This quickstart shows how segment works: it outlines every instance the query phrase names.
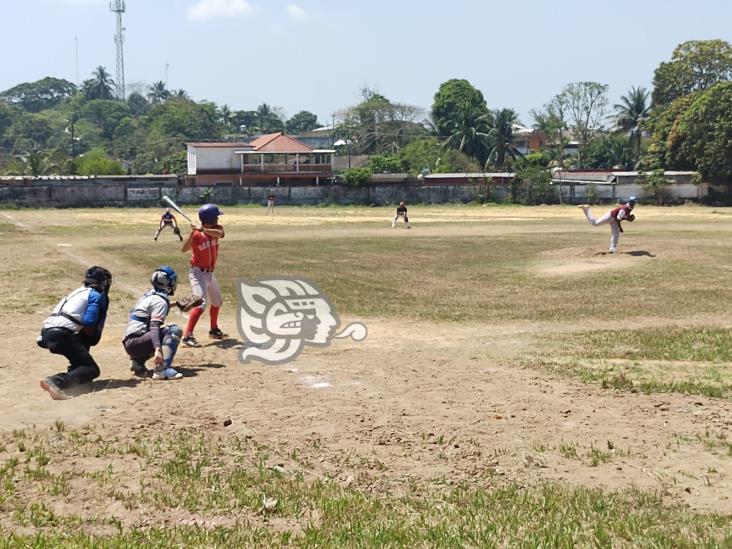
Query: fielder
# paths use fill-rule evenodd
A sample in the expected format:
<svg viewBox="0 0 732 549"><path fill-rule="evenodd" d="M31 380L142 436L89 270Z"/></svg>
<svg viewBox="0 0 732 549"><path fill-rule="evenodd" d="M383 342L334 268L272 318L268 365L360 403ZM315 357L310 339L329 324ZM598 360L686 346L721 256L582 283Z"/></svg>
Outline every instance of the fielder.
<svg viewBox="0 0 732 549"><path fill-rule="evenodd" d="M599 218L595 218L590 211L590 205L579 205L591 226L597 226L605 224L609 224L611 229L611 238L610 242L609 253L616 253L620 233L624 232L622 228L621 221L633 222L636 216L631 213L636 203L636 197L631 197L625 204L620 204Z"/></svg>
<svg viewBox="0 0 732 549"><path fill-rule="evenodd" d="M164 323L170 308L170 297L174 295L177 285L177 274L170 266L161 266L152 273L151 279L152 289L148 291L139 299L131 313L122 342L125 350L131 359L131 372L140 377L146 377L150 372L144 363L152 357L155 366L152 372L152 380L178 380L184 376L171 366L182 336L182 329L174 324L165 326Z"/></svg>
<svg viewBox="0 0 732 549"><path fill-rule="evenodd" d="M403 219L407 229L411 229L408 217L407 210L405 204L402 200L396 210L396 213L392 223L392 228L395 228L398 220L401 216Z"/></svg>
<svg viewBox="0 0 732 549"><path fill-rule="evenodd" d="M222 339L226 336L218 326L218 316L223 300L219 284L214 274L219 248L219 240L225 237L224 228L218 224L218 217L223 214L215 204L205 204L198 211L201 227L192 224L192 231L183 244L181 251L186 252L191 251L191 266L189 272L189 279L193 295L202 298L201 304L191 310L189 318L182 341L187 347L201 347L193 334L196 325L210 300L210 322L209 339Z"/></svg>
<svg viewBox="0 0 732 549"><path fill-rule="evenodd" d="M154 240L157 241L159 235L164 228L170 226L173 230L174 234L182 241L183 239L175 217L172 213L171 208L167 208L164 212L161 217L159 227L154 237Z"/></svg>
<svg viewBox="0 0 732 549"><path fill-rule="evenodd" d="M85 273L83 285L69 294L58 303L51 314L44 322L37 344L53 353L65 356L69 360L68 370L40 380L40 386L55 400L63 400L67 398L66 390L91 382L100 375L100 369L88 350L99 342L104 327L109 303L108 294L112 281L112 274L104 267L92 266Z"/></svg>
<svg viewBox="0 0 732 549"><path fill-rule="evenodd" d="M266 214L273 214L274 204L275 206L275 195L271 193L267 195L267 207Z"/></svg>

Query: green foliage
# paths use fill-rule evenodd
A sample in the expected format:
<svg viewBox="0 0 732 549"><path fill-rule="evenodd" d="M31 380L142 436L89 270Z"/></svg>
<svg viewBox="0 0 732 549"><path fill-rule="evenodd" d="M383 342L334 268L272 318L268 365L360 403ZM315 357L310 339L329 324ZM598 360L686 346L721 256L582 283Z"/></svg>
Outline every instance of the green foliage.
<svg viewBox="0 0 732 549"><path fill-rule="evenodd" d="M504 109L497 109L491 113L490 124L491 128L488 132L488 138L487 140L489 148L487 163L499 168L504 168L510 163L507 158L514 160L522 156L520 152L513 145L514 136L513 129L513 125L518 123L518 114L512 109L502 108Z"/></svg>
<svg viewBox="0 0 732 549"><path fill-rule="evenodd" d="M458 121L464 119L468 112L474 120L489 113L487 105L482 93L465 79L451 79L441 84L439 90L435 95L432 107L432 116L438 136L445 138L452 135L454 128L460 125Z"/></svg>
<svg viewBox="0 0 732 549"><path fill-rule="evenodd" d="M346 185L353 186L360 186L366 183L371 178L372 174L371 170L367 168L352 168L343 172L342 177L343 181Z"/></svg>
<svg viewBox="0 0 732 549"><path fill-rule="evenodd" d="M84 155L75 159L75 169L77 174L90 176L93 175L120 175L126 172L120 163L110 158L102 148L93 148Z"/></svg>
<svg viewBox="0 0 732 549"><path fill-rule="evenodd" d="M732 80L732 44L722 40L687 41L674 48L671 61L661 63L654 73L652 101L654 107L661 107L667 105L680 98L693 92L706 89L719 82Z"/></svg>
<svg viewBox="0 0 732 549"><path fill-rule="evenodd" d="M399 157L404 168L409 173L416 175L426 170L430 173L474 173L482 171L476 162L460 151L443 148L435 137L430 137L412 141L400 151Z"/></svg>
<svg viewBox="0 0 732 549"><path fill-rule="evenodd" d="M516 168L520 170L527 167L542 168L548 168L550 163L550 157L544 152L535 152L523 156L516 161Z"/></svg>
<svg viewBox="0 0 732 549"><path fill-rule="evenodd" d="M590 142L586 151L584 165L589 168L598 169L632 169L634 165L633 158L633 152L631 142L625 137L619 134L602 134Z"/></svg>
<svg viewBox="0 0 732 549"><path fill-rule="evenodd" d="M369 158L369 168L372 173L402 173L404 170L401 160L397 157L393 156L375 155Z"/></svg>
<svg viewBox="0 0 732 549"><path fill-rule="evenodd" d="M189 100L174 99L153 106L147 116L150 129L159 131L161 135L185 139L212 139L219 138L221 134L221 129L217 122L218 117L215 104L206 102L198 103Z"/></svg>
<svg viewBox="0 0 732 549"><path fill-rule="evenodd" d="M161 81L157 81L150 86L148 90L148 94L147 98L152 105L162 103L166 101L171 97L171 93L166 87L165 82Z"/></svg>
<svg viewBox="0 0 732 549"><path fill-rule="evenodd" d="M664 174L664 170L656 170L647 174L641 174L638 181L644 191L644 200L652 202L656 204L661 205L665 203L669 200L668 188L668 182Z"/></svg>
<svg viewBox="0 0 732 549"><path fill-rule="evenodd" d="M13 119L12 125L7 129L6 134L9 142L8 148L16 152L27 152L46 148L49 140L54 133L54 129L48 116L40 113L32 113L20 111Z"/></svg>
<svg viewBox="0 0 732 549"><path fill-rule="evenodd" d="M291 117L286 124L286 131L292 133L303 132L313 130L319 126L316 115L308 111L300 111Z"/></svg>
<svg viewBox="0 0 732 549"><path fill-rule="evenodd" d="M576 82L567 84L556 99L557 104L561 105L575 136L579 143L578 168L585 168L585 156L587 147L594 136L603 128L608 100L607 96L608 86L597 82Z"/></svg>
<svg viewBox="0 0 732 549"><path fill-rule="evenodd" d="M522 204L550 204L557 203L559 198L556 190L551 183L551 173L546 169L529 166L519 171L510 186L510 201Z"/></svg>
<svg viewBox="0 0 732 549"><path fill-rule="evenodd" d="M140 93L134 92L128 96L127 100L127 104L132 115L135 116L142 116L147 112L148 108L148 101Z"/></svg>
<svg viewBox="0 0 732 549"><path fill-rule="evenodd" d="M110 140L113 138L115 131L123 119L131 115L131 110L127 103L115 100L96 99L86 102L82 107L78 114L79 118L88 120L101 130L101 134L105 139Z"/></svg>
<svg viewBox="0 0 732 549"><path fill-rule="evenodd" d="M638 160L641 153L642 127L644 123L648 118L650 110L650 106L648 102L649 93L645 88L639 87L637 88L633 87L626 95L621 97L621 103L614 105L616 113L616 131L628 134L634 161Z"/></svg>
<svg viewBox="0 0 732 549"><path fill-rule="evenodd" d="M77 86L67 80L50 77L46 77L35 82L19 84L1 93L0 98L13 105L16 105L30 112L37 112L44 109L52 108L59 104L63 99L72 96L77 90Z"/></svg>
<svg viewBox="0 0 732 549"><path fill-rule="evenodd" d="M110 75L103 66L98 66L92 74L92 78L84 81L82 87L85 98L89 100L96 99L114 99L114 95L113 91L115 84Z"/></svg>

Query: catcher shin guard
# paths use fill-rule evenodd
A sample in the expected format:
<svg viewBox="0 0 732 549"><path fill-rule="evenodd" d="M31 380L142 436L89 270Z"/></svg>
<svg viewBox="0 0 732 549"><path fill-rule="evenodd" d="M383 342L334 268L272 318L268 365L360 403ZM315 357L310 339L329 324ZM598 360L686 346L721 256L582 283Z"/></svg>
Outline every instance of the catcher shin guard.
<svg viewBox="0 0 732 549"><path fill-rule="evenodd" d="M162 347L164 363L167 368L171 367L174 358L183 333L181 328L174 324L167 327L166 333L162 341Z"/></svg>

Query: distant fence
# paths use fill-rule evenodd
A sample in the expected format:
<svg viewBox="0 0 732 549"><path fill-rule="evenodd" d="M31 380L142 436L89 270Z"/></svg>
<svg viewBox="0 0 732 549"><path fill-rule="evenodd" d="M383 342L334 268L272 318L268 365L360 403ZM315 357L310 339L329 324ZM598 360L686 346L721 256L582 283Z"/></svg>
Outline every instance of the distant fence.
<svg viewBox="0 0 732 549"><path fill-rule="evenodd" d="M486 184L473 181L466 183L453 182L421 184L415 180L374 182L358 187L339 185L302 186L274 185L241 186L232 184L204 185L191 185L174 175L167 176L65 177L0 177L0 206L29 207L120 207L161 205L162 195L169 195L182 204L201 204L207 202L226 204L266 203L266 196L274 193L278 204L295 205L337 204L346 205L386 205L400 202L432 204L456 202L469 202L488 199L498 202L507 201L511 183L505 182ZM553 188L561 191L561 202L580 203L588 200L589 185L594 185L593 199L608 202L624 199L632 195L642 197L642 189L636 184L606 184L599 182L584 183L564 181ZM667 190L672 198L698 200L706 196L707 186L687 183L669 184Z"/></svg>

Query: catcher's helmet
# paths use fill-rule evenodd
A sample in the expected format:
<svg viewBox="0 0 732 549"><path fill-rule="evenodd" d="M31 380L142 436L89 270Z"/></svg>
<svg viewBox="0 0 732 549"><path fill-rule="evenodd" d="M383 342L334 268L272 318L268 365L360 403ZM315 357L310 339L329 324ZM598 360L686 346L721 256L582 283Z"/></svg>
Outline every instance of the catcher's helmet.
<svg viewBox="0 0 732 549"><path fill-rule="evenodd" d="M93 266L88 268L84 276L84 286L91 287L101 292L108 290L111 285L112 279L111 273L105 268L98 266Z"/></svg>
<svg viewBox="0 0 732 549"><path fill-rule="evenodd" d="M160 267L153 272L151 278L151 282L154 289L159 292L165 293L169 295L173 295L177 287L177 275L173 269L169 266L165 265Z"/></svg>
<svg viewBox="0 0 732 549"><path fill-rule="evenodd" d="M208 224L215 224L219 216L224 213L220 210L217 205L213 204L204 204L198 211L198 215L201 223Z"/></svg>

